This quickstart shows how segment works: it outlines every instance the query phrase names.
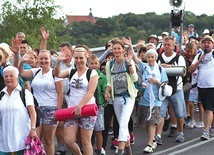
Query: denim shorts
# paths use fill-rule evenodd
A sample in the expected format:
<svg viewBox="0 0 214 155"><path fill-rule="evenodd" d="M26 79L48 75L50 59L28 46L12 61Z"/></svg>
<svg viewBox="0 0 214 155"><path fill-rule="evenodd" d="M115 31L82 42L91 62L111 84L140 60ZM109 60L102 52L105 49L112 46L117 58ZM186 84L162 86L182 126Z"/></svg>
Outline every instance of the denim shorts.
<svg viewBox="0 0 214 155"><path fill-rule="evenodd" d="M189 96L189 97L188 101L191 102L196 103L200 103L199 96L199 95L194 93L190 93Z"/></svg>
<svg viewBox="0 0 214 155"><path fill-rule="evenodd" d="M186 108L184 99L184 95L183 90L177 90L176 93L169 97L167 97L162 101L161 110L161 116L162 118L166 117L166 111L169 105L170 102L172 105L173 111L174 109L175 116L178 120L178 118L182 118L186 117Z"/></svg>
<svg viewBox="0 0 214 155"><path fill-rule="evenodd" d="M58 121L54 121L54 119L55 113L57 109L56 107L46 106L41 106L40 108L42 113L42 117L40 121L41 125L42 124L53 126L57 126L58 125Z"/></svg>
<svg viewBox="0 0 214 155"><path fill-rule="evenodd" d="M71 119L67 120L64 122L64 126L65 128L71 126L79 126L81 128L88 130L93 130L94 128L97 116L91 116L87 117L84 117Z"/></svg>
<svg viewBox="0 0 214 155"><path fill-rule="evenodd" d="M94 131L101 131L105 130L104 121L104 107L99 107L99 108L96 121L94 129Z"/></svg>

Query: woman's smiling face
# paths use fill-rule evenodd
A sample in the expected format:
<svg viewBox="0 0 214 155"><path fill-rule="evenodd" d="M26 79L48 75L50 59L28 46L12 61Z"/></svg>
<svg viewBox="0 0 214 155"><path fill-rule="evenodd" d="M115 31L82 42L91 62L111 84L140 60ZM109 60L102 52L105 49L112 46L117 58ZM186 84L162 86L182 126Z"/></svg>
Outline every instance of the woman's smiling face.
<svg viewBox="0 0 214 155"><path fill-rule="evenodd" d="M117 43L115 44L114 44L112 49L113 51L113 53L116 58L123 57L124 57L125 49L123 48L121 44Z"/></svg>

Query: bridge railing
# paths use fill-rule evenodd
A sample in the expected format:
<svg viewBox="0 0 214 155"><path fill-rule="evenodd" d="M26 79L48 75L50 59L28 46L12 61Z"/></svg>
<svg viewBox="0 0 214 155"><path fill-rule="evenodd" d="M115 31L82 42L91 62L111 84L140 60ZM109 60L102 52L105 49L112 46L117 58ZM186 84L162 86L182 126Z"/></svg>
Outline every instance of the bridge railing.
<svg viewBox="0 0 214 155"><path fill-rule="evenodd" d="M106 50L104 46L103 47L99 47L91 48L89 49L91 50L93 54L96 54L99 58L103 53L104 51L105 53L105 49ZM133 45L134 50L136 47L136 45ZM127 47L129 46L125 45L126 48L129 48Z"/></svg>

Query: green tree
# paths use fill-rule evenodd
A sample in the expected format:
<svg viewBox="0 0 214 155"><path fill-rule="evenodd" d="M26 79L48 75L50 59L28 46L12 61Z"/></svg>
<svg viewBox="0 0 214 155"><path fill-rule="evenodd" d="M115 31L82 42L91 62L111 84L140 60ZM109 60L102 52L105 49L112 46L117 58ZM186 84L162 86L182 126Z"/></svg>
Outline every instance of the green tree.
<svg viewBox="0 0 214 155"><path fill-rule="evenodd" d="M13 0L9 1L5 1L2 5L2 12L0 16L1 21L0 34L2 37L0 39L1 42L6 42L11 45L11 39L14 38L17 32L24 32L26 36L26 40L28 40L33 48L38 48L40 44L41 39L40 34L40 27L44 27L48 30L50 30L50 35L51 33L48 43L48 48L52 48L56 49L61 41L62 39L61 37L56 35L58 31L63 29L63 24L62 26L63 21L60 19L55 19L54 17L56 14L56 9L60 9L60 7L55 5L55 0Z"/></svg>

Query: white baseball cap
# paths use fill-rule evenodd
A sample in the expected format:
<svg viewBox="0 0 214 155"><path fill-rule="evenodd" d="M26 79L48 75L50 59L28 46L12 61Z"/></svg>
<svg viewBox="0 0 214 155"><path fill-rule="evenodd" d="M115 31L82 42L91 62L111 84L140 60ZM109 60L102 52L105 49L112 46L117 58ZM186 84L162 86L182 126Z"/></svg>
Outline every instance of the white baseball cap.
<svg viewBox="0 0 214 155"><path fill-rule="evenodd" d="M207 29L206 28L203 32L203 34L209 34L209 30Z"/></svg>

